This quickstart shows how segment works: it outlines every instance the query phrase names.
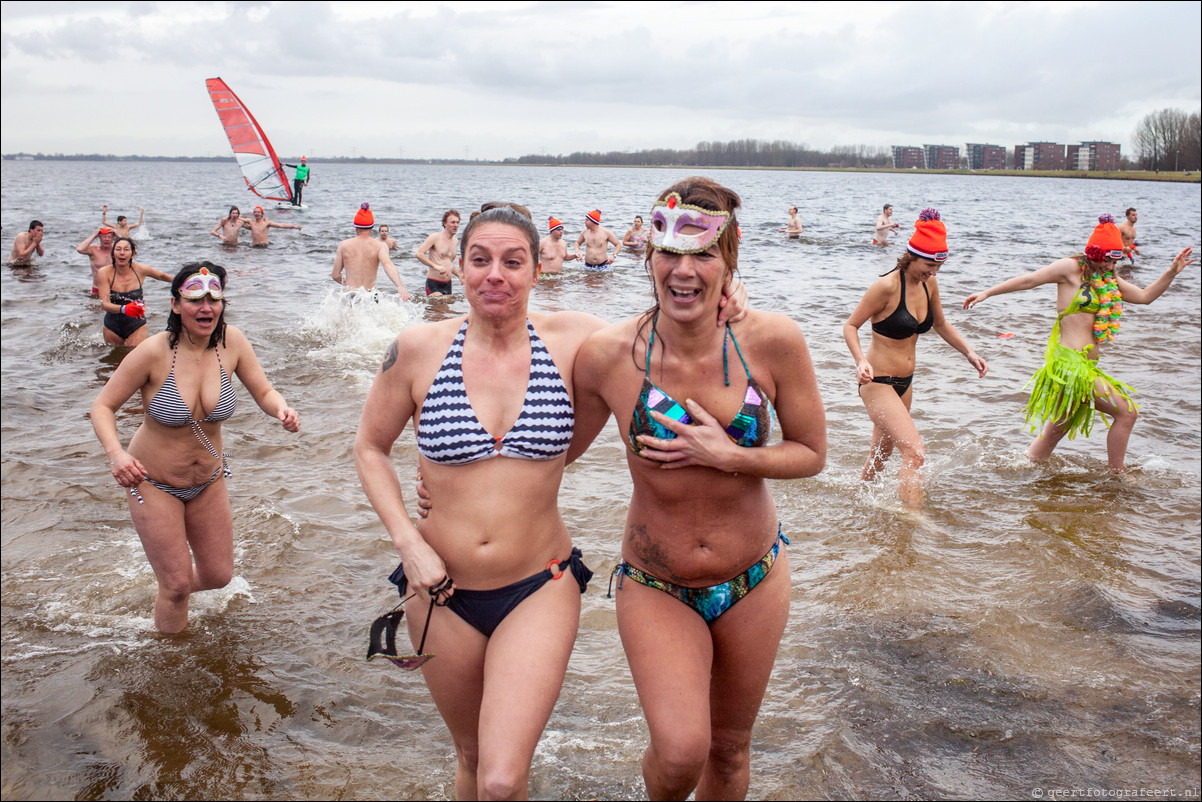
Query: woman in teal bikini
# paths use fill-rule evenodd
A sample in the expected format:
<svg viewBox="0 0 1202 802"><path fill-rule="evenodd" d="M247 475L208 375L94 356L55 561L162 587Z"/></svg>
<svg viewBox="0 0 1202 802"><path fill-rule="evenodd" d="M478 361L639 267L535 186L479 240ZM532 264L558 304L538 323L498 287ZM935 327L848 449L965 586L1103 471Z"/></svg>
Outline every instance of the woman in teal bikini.
<svg viewBox="0 0 1202 802"><path fill-rule="evenodd" d="M221 423L233 414L237 399L229 376L236 375L263 411L279 419L287 431L298 432L300 419L268 381L246 337L224 321L225 269L206 262L186 264L171 283L172 301L167 330L145 340L123 360L90 409L93 427L109 458L113 477L126 489L131 516L159 584L153 615L157 629L169 633L181 632L187 624L189 595L194 591L223 587L231 581L233 568L232 516L224 479L229 475L222 452ZM128 452L121 446L115 416L133 394L141 391L146 417L131 440Z"/></svg>
<svg viewBox="0 0 1202 802"><path fill-rule="evenodd" d="M987 298L1052 283L1057 285L1057 315L1045 354L1045 362L1029 383L1032 387L1025 418L1033 429L1043 425L1043 431L1029 446L1027 457L1038 463L1046 460L1063 437L1073 438L1079 433L1089 436L1097 413L1111 417L1107 442L1109 470L1122 473L1129 436L1139 414L1130 387L1103 372L1097 364L1102 348L1114 339L1120 328L1123 303L1149 304L1159 297L1184 268L1193 262L1191 248L1184 249L1174 259L1169 269L1145 289L1117 276L1114 269L1123 256L1122 237L1110 214L1103 214L1082 254L1057 260L1042 269L1010 279L990 289L970 295L964 300L963 309L970 309Z"/></svg>
<svg viewBox="0 0 1202 802"><path fill-rule="evenodd" d="M623 541L623 561L616 571L618 627L652 737L642 767L650 798L683 798L695 790L698 799L742 798L748 790L751 730L765 691L788 614L791 583L784 539L766 479L813 476L825 461L825 416L805 341L796 324L784 315L751 311L740 322L717 329L713 324L723 290L734 277L738 257L737 194L707 179L691 177L666 190L653 207L647 265L657 303L646 314L595 333L581 348L574 370L576 429L568 461L582 453L613 412L629 448L627 460L634 486ZM771 443L775 419L780 421L781 440Z"/></svg>

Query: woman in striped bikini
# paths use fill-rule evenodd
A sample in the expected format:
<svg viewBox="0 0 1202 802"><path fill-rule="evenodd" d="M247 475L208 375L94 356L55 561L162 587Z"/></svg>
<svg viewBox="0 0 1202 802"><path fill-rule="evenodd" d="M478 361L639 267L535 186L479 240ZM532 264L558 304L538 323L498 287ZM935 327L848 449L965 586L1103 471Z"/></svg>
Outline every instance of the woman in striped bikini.
<svg viewBox="0 0 1202 802"><path fill-rule="evenodd" d="M232 517L225 480L229 473L221 448L221 423L233 414L237 401L229 374L236 374L265 414L278 418L288 432L299 430L299 416L269 383L246 336L224 321L226 272L222 267L207 262L186 264L171 282L172 299L167 331L146 339L124 359L91 407L92 425L110 460L112 476L130 492L127 497L132 518L159 584L153 619L160 632L177 633L187 625L189 595L194 591L223 587L232 579L233 563ZM122 448L116 425L116 412L140 390L146 415L126 451Z"/></svg>

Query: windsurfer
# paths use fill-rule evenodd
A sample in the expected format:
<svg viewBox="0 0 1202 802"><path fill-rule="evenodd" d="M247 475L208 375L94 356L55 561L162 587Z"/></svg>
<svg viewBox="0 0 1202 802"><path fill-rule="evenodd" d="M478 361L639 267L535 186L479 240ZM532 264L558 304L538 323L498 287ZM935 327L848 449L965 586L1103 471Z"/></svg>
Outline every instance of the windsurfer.
<svg viewBox="0 0 1202 802"><path fill-rule="evenodd" d="M235 206L231 206L227 216L219 220L211 231L211 235L219 237L225 246L237 246L239 242L239 233L242 228L248 226L250 222L240 218L240 210Z"/></svg>
<svg viewBox="0 0 1202 802"><path fill-rule="evenodd" d="M295 168L293 184L293 194L292 203L296 206L301 206L303 189L309 182L309 177L310 169L307 164L306 157L302 157L300 164L289 164L285 163L284 166Z"/></svg>
<svg viewBox="0 0 1202 802"><path fill-rule="evenodd" d="M367 203L363 203L354 218L356 236L342 241L337 248L331 278L349 289L374 290L379 268L383 267L387 276L397 287L402 300L411 301L410 295L403 285L396 268L389 256L387 244L372 237L374 217Z"/></svg>
<svg viewBox="0 0 1202 802"><path fill-rule="evenodd" d="M265 219L263 207L257 206L253 209L251 221L244 221L244 225L252 231L252 247L268 247L268 228L294 229L300 231L302 226L276 222Z"/></svg>

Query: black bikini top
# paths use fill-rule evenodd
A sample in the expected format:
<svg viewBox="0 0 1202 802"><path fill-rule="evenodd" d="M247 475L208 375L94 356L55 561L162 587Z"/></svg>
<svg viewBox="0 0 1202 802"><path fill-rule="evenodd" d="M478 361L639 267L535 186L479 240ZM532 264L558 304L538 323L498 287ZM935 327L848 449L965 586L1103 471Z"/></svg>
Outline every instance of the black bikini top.
<svg viewBox="0 0 1202 802"><path fill-rule="evenodd" d="M892 339L903 340L915 335L926 333L933 327L934 315L930 303L930 294L925 283L922 285L928 301L928 311L925 320L919 323L909 311L906 306L906 296L905 275L900 274L901 292L899 302L894 311L889 316L878 322L872 324L872 330L876 333Z"/></svg>

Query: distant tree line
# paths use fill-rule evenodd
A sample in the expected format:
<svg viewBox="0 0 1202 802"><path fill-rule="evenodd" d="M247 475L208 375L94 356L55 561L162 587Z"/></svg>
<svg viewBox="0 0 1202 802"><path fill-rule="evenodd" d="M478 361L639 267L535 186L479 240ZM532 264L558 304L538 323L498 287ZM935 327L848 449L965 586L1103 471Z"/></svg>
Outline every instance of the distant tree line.
<svg viewBox="0 0 1202 802"><path fill-rule="evenodd" d="M663 148L628 152L612 151L606 153L576 152L566 155L533 154L505 160L510 163L546 165L580 165L659 166L681 165L715 167L773 167L784 168L807 167L886 167L892 164L891 149L861 145L836 146L828 151L813 150L802 144L778 140L770 142L752 139L726 141L699 142L693 149L681 150Z"/></svg>
<svg viewBox="0 0 1202 802"><path fill-rule="evenodd" d="M1143 168L1150 170L1199 170L1202 166L1202 115L1197 111L1189 115L1178 109L1167 108L1147 114L1138 124L1133 135L1133 142Z"/></svg>

